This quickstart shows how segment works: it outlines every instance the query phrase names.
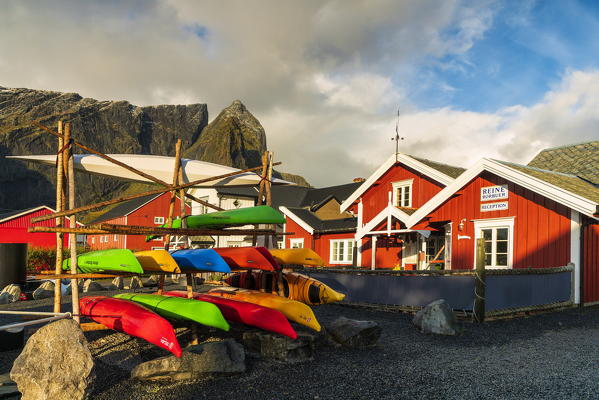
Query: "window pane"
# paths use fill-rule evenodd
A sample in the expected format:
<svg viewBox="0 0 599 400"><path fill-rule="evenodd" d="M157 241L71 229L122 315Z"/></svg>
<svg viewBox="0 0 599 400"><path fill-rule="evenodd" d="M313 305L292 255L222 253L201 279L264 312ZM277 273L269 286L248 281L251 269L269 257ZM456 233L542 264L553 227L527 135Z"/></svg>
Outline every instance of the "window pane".
<svg viewBox="0 0 599 400"><path fill-rule="evenodd" d="M482 229L482 235L485 240L491 240L492 238L492 230L490 229Z"/></svg>
<svg viewBox="0 0 599 400"><path fill-rule="evenodd" d="M491 254L487 254L485 257L485 264L486 266L490 266L491 264L491 256L492 258Z"/></svg>
<svg viewBox="0 0 599 400"><path fill-rule="evenodd" d="M496 259L496 265L499 266L507 266L507 254L497 254Z"/></svg>
<svg viewBox="0 0 599 400"><path fill-rule="evenodd" d="M508 240L508 228L498 228L497 231L497 240Z"/></svg>
<svg viewBox="0 0 599 400"><path fill-rule="evenodd" d="M485 243L485 252L486 254L490 254L492 251L492 242L488 241L486 242Z"/></svg>
<svg viewBox="0 0 599 400"><path fill-rule="evenodd" d="M496 248L496 252L499 253L507 253L508 251L508 242L506 241L497 241Z"/></svg>

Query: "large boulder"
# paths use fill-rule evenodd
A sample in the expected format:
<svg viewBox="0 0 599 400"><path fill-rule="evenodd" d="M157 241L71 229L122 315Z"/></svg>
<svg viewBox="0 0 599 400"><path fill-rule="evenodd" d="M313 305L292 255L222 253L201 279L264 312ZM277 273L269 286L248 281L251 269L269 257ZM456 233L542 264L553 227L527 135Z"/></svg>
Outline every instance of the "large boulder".
<svg viewBox="0 0 599 400"><path fill-rule="evenodd" d="M91 279L86 279L83 285L83 293L92 292L105 290L103 286L97 282L96 282Z"/></svg>
<svg viewBox="0 0 599 400"><path fill-rule="evenodd" d="M208 342L190 347L185 350L180 358L169 356L158 358L138 365L131 371L131 377L142 380L181 380L196 379L207 374L225 374L240 373L245 371L245 353L242 346L232 339L227 339L222 341Z"/></svg>
<svg viewBox="0 0 599 400"><path fill-rule="evenodd" d="M294 340L285 336L261 331L252 331L243 332L243 341L244 345L248 351L258 355L262 358L294 363L313 360L315 337L311 334L303 332L298 332L298 337Z"/></svg>
<svg viewBox="0 0 599 400"><path fill-rule="evenodd" d="M10 296L8 293L4 292L5 293L0 293L0 305L7 304L11 303L10 302Z"/></svg>
<svg viewBox="0 0 599 400"><path fill-rule="evenodd" d="M10 375L11 379L16 382L23 400L61 400L84 399L89 397L95 377L93 370L93 359L86 340L78 324L74 320L66 319L51 323L41 328L30 337L22 352L14 362Z"/></svg>
<svg viewBox="0 0 599 400"><path fill-rule="evenodd" d="M15 302L19 300L20 298L21 293L21 289L19 285L13 284L9 284L3 289L1 293L7 293L9 302Z"/></svg>
<svg viewBox="0 0 599 400"><path fill-rule="evenodd" d="M456 335L459 331L456 318L454 312L445 300L441 299L429 304L415 314L412 322L424 333L429 333L445 335Z"/></svg>
<svg viewBox="0 0 599 400"><path fill-rule="evenodd" d="M120 277L115 277L111 283L108 287L108 289L113 290L122 290L124 287L124 282L123 278L119 276Z"/></svg>
<svg viewBox="0 0 599 400"><path fill-rule="evenodd" d="M157 275L151 275L143 284L144 287L154 287L158 285L160 277Z"/></svg>
<svg viewBox="0 0 599 400"><path fill-rule="evenodd" d="M375 321L364 321L349 319L345 317L341 316L331 323L326 329L326 331L330 338L334 341L346 347L366 347L375 345L380 337L382 329Z"/></svg>
<svg viewBox="0 0 599 400"><path fill-rule="evenodd" d="M55 296L54 295L54 289L55 285L53 282L49 281L45 281L33 292L32 296L35 300L47 298Z"/></svg>

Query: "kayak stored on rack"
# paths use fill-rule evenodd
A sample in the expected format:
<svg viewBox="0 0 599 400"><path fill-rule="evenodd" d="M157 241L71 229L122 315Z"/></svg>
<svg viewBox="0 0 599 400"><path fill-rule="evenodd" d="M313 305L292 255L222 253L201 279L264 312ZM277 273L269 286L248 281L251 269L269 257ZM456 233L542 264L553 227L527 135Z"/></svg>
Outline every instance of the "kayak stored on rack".
<svg viewBox="0 0 599 400"><path fill-rule="evenodd" d="M110 249L84 253L77 256L77 266L79 271L83 273L121 272L130 273L143 274L143 270L135 255L129 249ZM71 262L69 257L62 264L62 270L70 270Z"/></svg>
<svg viewBox="0 0 599 400"><path fill-rule="evenodd" d="M152 271L165 272L180 273L181 269L173 257L165 250L149 250L136 252L134 254L142 268L145 272Z"/></svg>
<svg viewBox="0 0 599 400"><path fill-rule="evenodd" d="M177 250L170 253L183 272L200 272L204 271L229 273L231 272L230 268L223 258L213 249L190 249L188 250Z"/></svg>
<svg viewBox="0 0 599 400"><path fill-rule="evenodd" d="M308 327L320 332L321 327L310 307L303 303L285 298L277 295L246 289L227 287L211 289L208 294L252 303L277 310L287 317L288 319Z"/></svg>
<svg viewBox="0 0 599 400"><path fill-rule="evenodd" d="M270 257L265 257L263 252L259 250L259 247L230 247L228 248L213 248L225 261L231 269L257 269L271 271L279 267L275 260ZM267 249L261 248L263 249L268 253ZM272 265L274 261L276 265Z"/></svg>
<svg viewBox="0 0 599 400"><path fill-rule="evenodd" d="M324 260L315 252L311 249L307 248L291 248L287 249L270 249L269 251L277 261L279 264L286 265L301 265L320 266L324 266L325 264Z"/></svg>
<svg viewBox="0 0 599 400"><path fill-rule="evenodd" d="M153 294L145 294L123 293L114 296L115 298L129 300L145 306L163 317L175 319L183 319L191 321L207 326L218 328L227 331L229 330L229 326L218 307L213 304L207 302L184 298Z"/></svg>
<svg viewBox="0 0 599 400"><path fill-rule="evenodd" d="M141 338L157 346L169 351L179 358L182 352L172 326L169 322L157 314L132 301L102 296L82 297L79 302L81 316L88 317L101 324L111 329L128 334L128 335Z"/></svg>
<svg viewBox="0 0 599 400"><path fill-rule="evenodd" d="M216 296L193 292L193 299L209 302L217 306L228 321L239 323L256 327L268 331L290 337L293 339L297 339L297 334L283 314L277 310L261 306L257 304ZM170 291L163 294L168 296L187 297L187 291Z"/></svg>

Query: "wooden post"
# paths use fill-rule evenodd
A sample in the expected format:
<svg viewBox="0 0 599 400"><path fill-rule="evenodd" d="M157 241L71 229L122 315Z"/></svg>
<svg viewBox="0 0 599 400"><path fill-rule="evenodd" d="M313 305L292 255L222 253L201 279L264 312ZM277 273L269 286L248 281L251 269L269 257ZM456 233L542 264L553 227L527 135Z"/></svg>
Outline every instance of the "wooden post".
<svg viewBox="0 0 599 400"><path fill-rule="evenodd" d="M73 154L73 146L69 145L66 152L66 157L68 189L68 208L71 209L75 208L75 178ZM75 276L71 281L72 307L73 317L76 322L80 323L79 308L79 293L78 280ZM77 274L77 242L75 233L69 233L69 241L71 268L71 274ZM65 128L65 141L69 144L71 137L71 123L66 121ZM73 214L69 219L69 226L72 228L76 228L76 218Z"/></svg>
<svg viewBox="0 0 599 400"><path fill-rule="evenodd" d="M268 152L264 152L262 156L262 166L261 179L259 185L259 192L258 196L257 205L264 205L265 185L268 172ZM257 235L254 235L252 241L252 246L257 246ZM258 225L254 225L254 229L258 229Z"/></svg>
<svg viewBox="0 0 599 400"><path fill-rule="evenodd" d="M64 140L62 136L58 138L57 165L57 170L56 175L57 179L56 184L56 209L58 212L63 211L64 197L64 175L63 152L61 151L64 145ZM56 233L56 252L55 273L60 275L63 261L62 253L63 251L63 233ZM61 279L55 280L54 297L54 312L58 313L61 312ZM64 218L60 217L56 219L56 227L62 227ZM62 121L58 121L58 130L62 135L63 125Z"/></svg>
<svg viewBox="0 0 599 400"><path fill-rule="evenodd" d="M185 218L186 214L185 197L185 189L179 189L180 207L180 216L182 220L182 228L185 229L187 228L187 222ZM186 282L187 298L193 298L194 282L194 274L186 274ZM182 168L179 168L179 173L178 175L179 183L183 183L183 172ZM183 239L186 244L185 246L187 247L188 237L184 235Z"/></svg>
<svg viewBox="0 0 599 400"><path fill-rule="evenodd" d="M484 238L478 238L476 245L476 251L475 294L473 315L475 322L484 322L485 316L485 280L486 276L485 265L485 243Z"/></svg>

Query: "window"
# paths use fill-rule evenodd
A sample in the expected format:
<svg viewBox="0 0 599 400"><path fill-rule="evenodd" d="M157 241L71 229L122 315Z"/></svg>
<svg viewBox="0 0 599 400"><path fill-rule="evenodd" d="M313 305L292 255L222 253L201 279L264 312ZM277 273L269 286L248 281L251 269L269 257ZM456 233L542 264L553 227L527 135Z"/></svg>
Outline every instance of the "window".
<svg viewBox="0 0 599 400"><path fill-rule="evenodd" d="M397 207L412 207L412 187L413 179L411 179L392 183L393 189L393 204Z"/></svg>
<svg viewBox="0 0 599 400"><path fill-rule="evenodd" d="M163 217L159 217L155 216L154 219L154 224L156 224L160 225L164 224L165 218Z"/></svg>
<svg viewBox="0 0 599 400"><path fill-rule="evenodd" d="M114 235L114 242L117 242L118 240L118 235Z"/></svg>
<svg viewBox="0 0 599 400"><path fill-rule="evenodd" d="M303 248L304 246L304 239L302 238L298 238L300 239L290 239L290 248Z"/></svg>
<svg viewBox="0 0 599 400"><path fill-rule="evenodd" d="M108 243L109 238L108 235L105 235L104 238L104 242L107 243Z"/></svg>
<svg viewBox="0 0 599 400"><path fill-rule="evenodd" d="M445 238L442 236L430 236L426 241L426 262L429 263L432 261L441 260L444 258L444 246Z"/></svg>
<svg viewBox="0 0 599 400"><path fill-rule="evenodd" d="M91 240L91 244L95 244L95 237L92 237Z"/></svg>
<svg viewBox="0 0 599 400"><path fill-rule="evenodd" d="M277 249L283 249L284 247L284 241L277 241Z"/></svg>
<svg viewBox="0 0 599 400"><path fill-rule="evenodd" d="M512 268L513 240L513 217L506 219L499 219L475 221L476 239L483 238L485 243L485 267L490 269L495 268ZM476 253L476 240L475 242L475 255Z"/></svg>
<svg viewBox="0 0 599 400"><path fill-rule="evenodd" d="M155 237L154 239L151 240L156 241L163 241L163 237L161 236L157 236L159 237Z"/></svg>
<svg viewBox="0 0 599 400"><path fill-rule="evenodd" d="M330 262L340 264L350 264L353 262L353 258L354 240L330 240Z"/></svg>

